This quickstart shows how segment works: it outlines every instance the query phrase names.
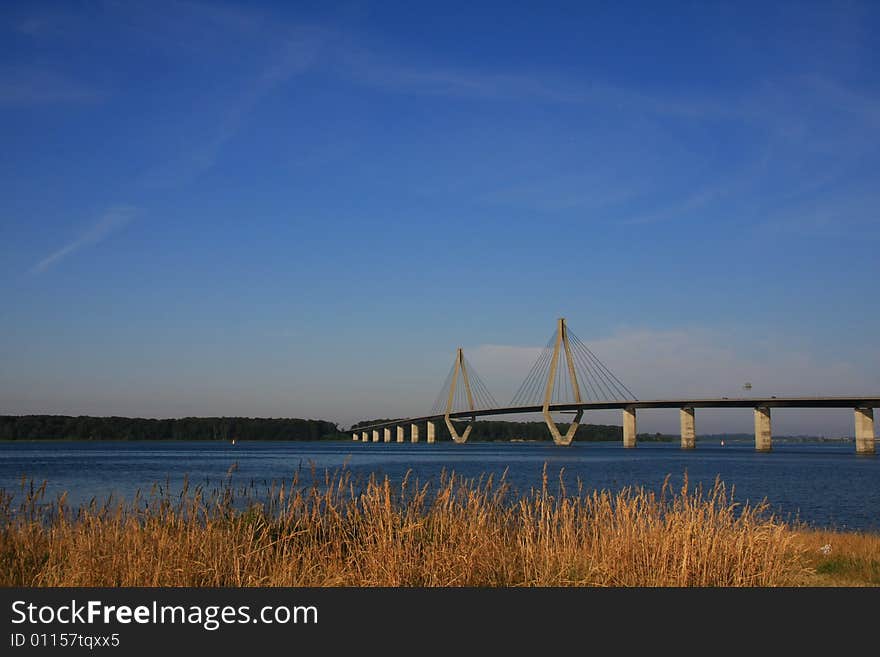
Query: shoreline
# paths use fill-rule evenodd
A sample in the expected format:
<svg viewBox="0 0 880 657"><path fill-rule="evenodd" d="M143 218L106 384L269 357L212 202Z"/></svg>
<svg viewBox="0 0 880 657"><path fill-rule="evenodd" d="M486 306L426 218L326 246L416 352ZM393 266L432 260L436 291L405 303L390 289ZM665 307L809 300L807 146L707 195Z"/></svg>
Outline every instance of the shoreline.
<svg viewBox="0 0 880 657"><path fill-rule="evenodd" d="M224 443L231 444L231 440L223 439L187 439L167 438L145 439L111 438L101 439L59 438L0 439L0 444L65 442L76 443L107 443L114 442L137 443L169 443L173 442L200 443ZM304 439L236 439L236 445L246 443L321 443L362 444L361 441L354 441L350 438ZM856 442L854 437L834 438L816 437L812 438L773 436L773 443L834 444L847 444ZM552 438L544 440L532 439L509 439L487 440L471 439L464 444L491 444L506 443L553 444ZM643 438L638 440L638 444L669 443L677 442L678 438L660 439ZM621 441L616 439L579 440L575 439L572 444L614 443ZM754 444L754 439L724 438L725 444ZM721 438L704 438L696 437L696 443L713 444L717 445ZM455 444L450 440L437 440L434 444ZM416 443L406 441L402 444L431 444L424 441ZM401 444L391 440L389 444ZM381 439L376 444L385 444ZM369 444L375 444L370 440Z"/></svg>

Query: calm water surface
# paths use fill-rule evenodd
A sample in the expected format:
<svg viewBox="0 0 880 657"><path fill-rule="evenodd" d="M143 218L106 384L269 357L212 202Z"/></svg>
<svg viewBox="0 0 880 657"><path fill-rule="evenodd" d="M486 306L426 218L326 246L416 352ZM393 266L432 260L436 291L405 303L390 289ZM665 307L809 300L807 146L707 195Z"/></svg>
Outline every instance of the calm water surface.
<svg viewBox="0 0 880 657"><path fill-rule="evenodd" d="M825 527L880 531L880 457L855 456L853 444L775 444L773 453L757 454L752 444L699 444L695 451L683 451L674 443L641 443L637 449L627 450L618 443L577 443L567 448L538 443L396 444L349 442L240 442L235 445L216 442L0 442L0 488L18 496L22 477L46 483L50 498L67 490L70 504L86 503L92 498L131 497L138 489L145 493L157 482L178 490L186 477L194 484L220 485L229 475L234 484L262 487L290 480L299 468L310 481L309 471L346 467L357 476L375 473L399 480L409 470L422 481L436 480L444 469L465 477L507 473L508 482L521 491L540 484L545 462L551 481L557 481L562 468L567 485L574 487L579 478L586 490L639 485L659 490L667 474L677 486L686 472L691 482L711 485L717 475L729 486L735 486L735 500L756 502L766 498L775 512L788 519Z"/></svg>

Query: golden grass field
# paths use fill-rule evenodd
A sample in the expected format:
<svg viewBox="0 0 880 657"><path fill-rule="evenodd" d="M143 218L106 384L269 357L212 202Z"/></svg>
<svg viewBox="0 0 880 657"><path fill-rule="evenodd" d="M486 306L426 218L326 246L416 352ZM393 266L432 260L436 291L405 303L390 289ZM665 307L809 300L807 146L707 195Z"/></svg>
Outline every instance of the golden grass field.
<svg viewBox="0 0 880 657"><path fill-rule="evenodd" d="M880 536L813 531L788 525L770 516L765 506L740 505L720 480L709 490L666 484L659 495L639 488L595 492L569 491L546 476L542 488L515 494L504 479L463 480L449 473L430 486L408 478L395 487L387 479L356 482L348 472L329 473L307 487L296 481L272 489L258 501L250 491L229 486L209 491L195 487L173 496L160 487L126 502L68 509L63 500L44 502L44 488L24 483L20 494L4 492L0 504L0 586L466 586L497 587L544 586L856 586L880 584Z"/></svg>

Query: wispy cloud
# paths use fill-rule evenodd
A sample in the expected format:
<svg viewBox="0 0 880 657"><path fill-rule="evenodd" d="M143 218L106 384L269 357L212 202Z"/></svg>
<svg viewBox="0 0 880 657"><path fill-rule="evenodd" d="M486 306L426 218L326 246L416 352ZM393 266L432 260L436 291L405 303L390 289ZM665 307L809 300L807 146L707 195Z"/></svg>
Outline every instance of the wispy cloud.
<svg viewBox="0 0 880 657"><path fill-rule="evenodd" d="M722 98L711 96L644 93L636 89L593 77L587 79L570 77L549 71L484 70L474 67L458 67L394 55L379 48L366 47L349 38L338 37L326 59L333 72L356 83L398 92L488 100L516 101L599 106L614 110L676 117L686 119L740 119L754 111L737 97Z"/></svg>
<svg viewBox="0 0 880 657"><path fill-rule="evenodd" d="M409 63L403 64L364 48L347 45L336 49L334 56L338 72L361 84L393 90L443 96L457 96L484 99L538 99L556 102L582 102L589 96L581 89L546 81L536 76L512 73L486 73L473 70L438 67Z"/></svg>
<svg viewBox="0 0 880 657"><path fill-rule="evenodd" d="M819 236L829 237L841 234L841 230L860 235L862 239L876 239L880 234L880 222L877 217L877 208L880 204L880 195L873 180L859 181L831 189L815 198L811 195L802 200L798 199L783 205L780 209L770 213L755 227L765 235L795 235L812 237Z"/></svg>
<svg viewBox="0 0 880 657"><path fill-rule="evenodd" d="M37 37L45 35L53 30L53 23L45 17L40 15L32 15L24 18L16 25L16 30L21 33L33 37Z"/></svg>
<svg viewBox="0 0 880 657"><path fill-rule="evenodd" d="M749 170L737 175L729 176L713 185L705 186L695 192L686 194L681 198L669 205L622 220L621 225L637 225L679 220L700 211L717 206L724 199L744 190L755 182L766 166L766 157L751 166Z"/></svg>
<svg viewBox="0 0 880 657"><path fill-rule="evenodd" d="M321 36L319 32L305 30L291 35L283 42L267 65L243 86L235 101L227 105L215 133L210 139L195 145L187 152L147 172L143 178L143 183L150 187L169 187L185 183L214 166L224 146L239 132L247 117L266 96L293 77L309 70L314 62L321 45Z"/></svg>
<svg viewBox="0 0 880 657"><path fill-rule="evenodd" d="M30 270L30 274L40 274L46 271L65 258L85 247L97 244L105 239L111 234L121 229L135 217L137 212L136 208L129 206L116 206L107 209L99 218L75 239L39 261Z"/></svg>
<svg viewBox="0 0 880 657"><path fill-rule="evenodd" d="M480 198L490 204L517 207L521 208L525 207L544 212L564 211L573 209L593 212L609 207L623 204L633 199L637 194L637 190L632 186L614 186L610 181L618 173L610 169L606 171L592 171L561 174L536 180L510 184L480 194Z"/></svg>
<svg viewBox="0 0 880 657"><path fill-rule="evenodd" d="M0 106L27 106L60 103L84 103L97 101L102 97L101 93L87 84L66 76L48 70L12 67L1 67L0 72Z"/></svg>

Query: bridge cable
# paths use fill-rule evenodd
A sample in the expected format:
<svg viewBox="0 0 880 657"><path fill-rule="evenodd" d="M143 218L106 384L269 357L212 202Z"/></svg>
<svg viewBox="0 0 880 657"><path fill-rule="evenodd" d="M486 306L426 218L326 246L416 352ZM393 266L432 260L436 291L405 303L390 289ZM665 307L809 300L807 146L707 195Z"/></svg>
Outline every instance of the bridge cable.
<svg viewBox="0 0 880 657"><path fill-rule="evenodd" d="M528 385L520 401L520 405L534 405L538 403L544 390L549 372L549 368L552 357L552 348L548 346L544 350L536 364L536 369L534 375Z"/></svg>
<svg viewBox="0 0 880 657"><path fill-rule="evenodd" d="M636 400L637 398L631 390L611 372L599 358L575 335L569 333L570 338L573 338L576 344L581 347L606 374L617 392L622 398Z"/></svg>
<svg viewBox="0 0 880 657"><path fill-rule="evenodd" d="M520 405L532 405L536 404L543 389L546 385L546 381L549 370L549 366L552 356L552 349L546 347L539 360L536 364L537 366L534 375L525 390L520 401Z"/></svg>
<svg viewBox="0 0 880 657"><path fill-rule="evenodd" d="M516 406L518 400L522 401L524 399L526 391L530 388L532 379L535 377L540 362L544 355L544 349L539 353L538 357L532 366L524 380L514 395L510 406Z"/></svg>
<svg viewBox="0 0 880 657"><path fill-rule="evenodd" d="M471 399L475 410L481 410L495 408L499 406L493 395L468 359L462 358L463 369L459 368L457 380L456 375L457 360L454 362L435 401L432 412L439 415L445 413L449 402L449 394L454 378L456 383L455 391L453 395L451 412L457 413L471 410ZM468 387L470 387L470 400L468 396ZM465 380L465 373L467 377L467 384Z"/></svg>
<svg viewBox="0 0 880 657"><path fill-rule="evenodd" d="M549 363L552 352L551 346L556 339L555 332L547 344L541 351L532 366L523 382L515 394L510 404L512 406L523 406L530 405L536 390L536 386L541 380L541 374L546 368ZM546 381L546 375L542 378Z"/></svg>
<svg viewBox="0 0 880 657"><path fill-rule="evenodd" d="M449 390L455 370L456 364L453 363L432 408L432 413L436 414L445 408L448 398Z"/></svg>
<svg viewBox="0 0 880 657"><path fill-rule="evenodd" d="M587 346L583 341L566 328L572 368L569 369L568 357L562 344L558 354L554 379L550 383L550 401L554 404L576 402L574 383L576 383L583 401L593 401L637 400L636 396ZM511 407L541 405L545 398L551 366L558 336L558 327L537 357L524 380L517 390L510 403ZM571 380L573 372L575 382Z"/></svg>
<svg viewBox="0 0 880 657"><path fill-rule="evenodd" d="M472 390L479 399L479 403L475 402L475 406L482 409L497 408L498 404L486 385L466 358L464 360Z"/></svg>
<svg viewBox="0 0 880 657"><path fill-rule="evenodd" d="M601 370L596 367L594 362L582 348L582 344L577 344L576 349L579 360L596 381L602 395L603 399L597 401L610 401L622 395L615 391L611 383Z"/></svg>
<svg viewBox="0 0 880 657"><path fill-rule="evenodd" d="M579 345L576 345L573 350L575 359L581 369L595 382L597 393L597 397L596 401L605 401L613 399L616 396L606 382L604 376L593 367L588 357L580 350Z"/></svg>
<svg viewBox="0 0 880 657"><path fill-rule="evenodd" d="M589 369L586 369L586 376L581 372L582 366L580 365L579 354L575 345L572 350L573 352L573 357L577 365L576 370L582 380L583 378L585 385L581 387L583 388L582 392L586 392L587 399L595 401L599 401L601 395L597 391L598 384L595 381Z"/></svg>

